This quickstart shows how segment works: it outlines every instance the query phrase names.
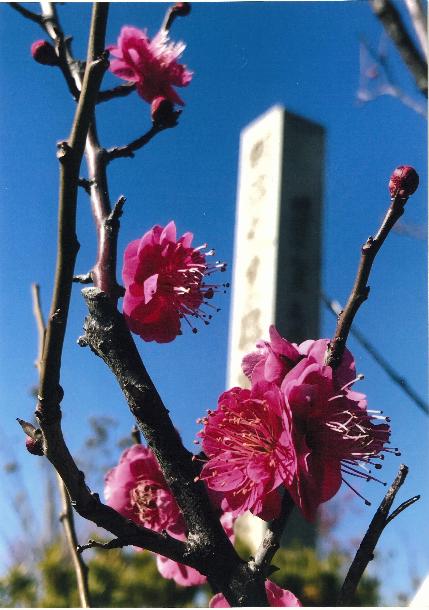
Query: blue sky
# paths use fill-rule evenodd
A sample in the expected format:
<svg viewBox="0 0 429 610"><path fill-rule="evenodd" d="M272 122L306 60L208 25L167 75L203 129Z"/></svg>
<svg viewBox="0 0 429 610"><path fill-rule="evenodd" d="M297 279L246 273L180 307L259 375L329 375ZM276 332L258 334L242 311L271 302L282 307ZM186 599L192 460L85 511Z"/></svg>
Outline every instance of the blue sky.
<svg viewBox="0 0 429 610"><path fill-rule="evenodd" d="M188 44L182 60L195 72L191 85L179 92L187 103L176 129L162 133L133 159L119 159L108 167L112 201L122 194L127 197L118 250L153 226L175 219L179 232L194 231L196 245L207 241L223 261L232 262L239 133L245 125L276 103L283 104L287 109L324 125L327 131L323 260L323 286L326 293L344 303L355 276L361 243L376 230L388 204L387 182L396 165L412 164L420 174L421 188L408 202L404 222L426 226L426 120L387 95L361 106L355 101L359 78L359 35L377 46L382 30L366 2L194 3L190 17L176 20L171 36ZM15 417L30 419L34 406L28 389L36 383L35 359L37 338L31 307L30 283L40 282L45 313L49 309L56 248L56 205L59 176L54 144L68 135L75 107L58 71L36 64L28 53L32 42L42 36L38 28L3 4L0 8L2 98L0 102L0 126L4 145L0 148L1 238L1 327L2 464L12 457L19 457L35 508L40 502L35 458L26 454ZM368 394L371 408L381 408L392 418L393 442L402 450L402 458L389 458L382 472L385 480L392 481L401 459L410 467L410 473L399 500L421 493L423 498L387 529L377 550L381 558L372 568L384 582L385 602L394 602L394 591L409 590L411 576L429 573L426 542L428 538L428 419L351 338L349 346L356 358L358 371L366 374L360 388ZM427 358L426 239L416 239L392 233L376 261L370 282L371 295L358 314L356 324L423 397L427 394ZM197 336L187 332L170 345L138 344L145 362L188 447L198 428L195 419L215 404L224 388L228 331L229 293L216 299L222 310ZM63 427L71 449L77 451L86 433L85 422L90 414L109 415L118 421L117 436L124 436L133 424L118 387L102 362L76 345L85 313L79 286L74 287L63 361L62 383L65 390ZM135 94L98 107L100 140L106 147L129 142L150 128L149 106ZM114 44L122 24L134 25L156 34L166 7L156 3L112 3L106 42ZM84 57L91 5L68 2L59 9L65 32L72 34L75 55ZM95 236L86 195L79 194L78 234L81 245L76 272L86 273L95 259ZM346 509L337 532L344 539L361 537L372 515L372 510L358 504L357 513ZM409 94L419 98L393 47L388 54L397 79ZM17 532L17 523L7 502L1 506L1 534ZM376 505L385 491L374 482L365 486L365 495ZM333 334L335 319L323 311L321 337ZM104 86L119 84L119 80L108 74Z"/></svg>

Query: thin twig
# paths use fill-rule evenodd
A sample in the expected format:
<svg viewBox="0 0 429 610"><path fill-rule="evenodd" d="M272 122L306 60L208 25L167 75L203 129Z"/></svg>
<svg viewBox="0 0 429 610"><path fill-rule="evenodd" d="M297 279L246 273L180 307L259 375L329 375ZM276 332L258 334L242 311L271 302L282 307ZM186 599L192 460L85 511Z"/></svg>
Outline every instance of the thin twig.
<svg viewBox="0 0 429 610"><path fill-rule="evenodd" d="M60 415L59 404L62 392L59 388L61 357L70 300L75 261L79 246L76 235L76 215L77 193L80 163L83 155L86 137L99 86L108 64L103 54L99 55L100 20L106 27L108 6L104 3L95 3L91 27L88 60L85 72L81 95L77 106L69 140L61 143L58 155L60 160L60 188L57 261L56 267L54 293L47 328L40 377L39 400L37 411L39 418L49 413L59 419Z"/></svg>
<svg viewBox="0 0 429 610"><path fill-rule="evenodd" d="M139 429L137 425L134 425L131 432L131 438L134 444L141 444L141 434Z"/></svg>
<svg viewBox="0 0 429 610"><path fill-rule="evenodd" d="M404 502L396 509L389 516L386 521L386 525L391 521L397 517L400 513L420 499L421 495L417 495Z"/></svg>
<svg viewBox="0 0 429 610"><path fill-rule="evenodd" d="M43 16L35 13L22 6L20 3L14 2L8 2L9 6L18 12L23 16L28 19L42 26L43 20Z"/></svg>
<svg viewBox="0 0 429 610"><path fill-rule="evenodd" d="M60 518L63 525L69 551L71 555L74 568L76 575L79 596L82 608L87 608L92 607L88 581L88 567L83 560L81 556L77 551L78 543L75 528L73 510L67 490L63 481L58 474L58 482L62 504L62 511Z"/></svg>
<svg viewBox="0 0 429 610"><path fill-rule="evenodd" d="M350 330L350 334L354 336L356 339L382 368L392 381L398 385L414 402L424 413L429 414L429 406L417 393L411 386L407 380L400 375L366 337L353 325ZM324 294L320 294L322 299L328 309L337 316L341 316L343 310L340 304L336 301L332 300Z"/></svg>
<svg viewBox="0 0 429 610"><path fill-rule="evenodd" d="M427 62L428 58L428 37L427 18L420 0L405 0L406 5L417 37L419 42Z"/></svg>
<svg viewBox="0 0 429 610"><path fill-rule="evenodd" d="M344 310L339 317L334 337L330 342L326 353L325 360L326 365L336 368L341 362L349 333L355 316L359 308L368 297L370 288L367 284L372 266L377 254L389 233L396 222L402 215L408 198L402 198L398 196L393 199L384 219L375 237L370 236L362 247L361 252L361 257L354 285Z"/></svg>
<svg viewBox="0 0 429 610"><path fill-rule="evenodd" d="M77 538L74 521L73 510L67 490L64 483L57 473L57 480L62 503L62 513L60 517L64 530L68 549L71 555L76 576L77 586L81 607L86 608L91 607L91 603L88 582L88 568L81 557L76 553L77 542ZM36 321L38 332L38 356L36 364L40 374L41 362L41 357L46 329L41 306L39 284L32 284L33 310ZM28 433L25 426L26 422L17 419L21 426ZM29 436L35 439L35 428Z"/></svg>
<svg viewBox="0 0 429 610"><path fill-rule="evenodd" d="M281 538L286 524L290 516L295 505L289 493L286 490L283 496L280 515L275 519L268 523L267 530L262 541L260 546L256 552L255 557L255 565L258 566L266 575L272 560L280 545Z"/></svg>
<svg viewBox="0 0 429 610"><path fill-rule="evenodd" d="M93 283L92 272L89 272L85 274L75 275L73 277L73 282L78 283L84 284L88 284Z"/></svg>
<svg viewBox="0 0 429 610"><path fill-rule="evenodd" d="M78 181L78 185L83 188L88 195L90 195L91 181L85 178L81 177L80 177Z"/></svg>
<svg viewBox="0 0 429 610"><path fill-rule="evenodd" d="M117 98L121 98L127 96L131 93L137 89L135 83L126 83L117 86L111 89L103 91L100 91L97 99L97 103L101 103Z"/></svg>
<svg viewBox="0 0 429 610"><path fill-rule="evenodd" d="M34 318L35 317L38 334L38 344L37 357L35 361L35 365L39 372L43 353L43 349L45 337L46 328L41 306L40 297L40 287L37 283L33 283L31 286Z"/></svg>
<svg viewBox="0 0 429 610"><path fill-rule="evenodd" d="M91 539L89 539L87 544L82 545L78 545L76 549L79 555L84 551L93 548L100 548L106 550L114 549L118 548L122 548L131 544L133 544L133 540L128 540L115 538L105 543Z"/></svg>
<svg viewBox="0 0 429 610"><path fill-rule="evenodd" d="M403 60L413 77L419 90L427 97L428 91L427 63L418 50L405 28L399 12L390 0L370 0L372 9L383 25L386 31L396 46Z"/></svg>
<svg viewBox="0 0 429 610"><path fill-rule="evenodd" d="M126 157L130 158L134 158L134 152L145 146L149 142L159 133L169 127L157 125L153 125L147 133L126 145L111 148L106 150L106 154L108 162L118 158L122 158Z"/></svg>
<svg viewBox="0 0 429 610"><path fill-rule="evenodd" d="M408 473L408 467L402 464L394 481L390 487L376 512L362 541L348 572L342 587L340 591L337 603L338 606L349 606L353 605L355 591L364 572L368 564L373 558L374 549L384 529L388 523L408 506L415 502L419 496L411 499L404 503L395 511L389 516L389 511L397 493L405 480Z"/></svg>

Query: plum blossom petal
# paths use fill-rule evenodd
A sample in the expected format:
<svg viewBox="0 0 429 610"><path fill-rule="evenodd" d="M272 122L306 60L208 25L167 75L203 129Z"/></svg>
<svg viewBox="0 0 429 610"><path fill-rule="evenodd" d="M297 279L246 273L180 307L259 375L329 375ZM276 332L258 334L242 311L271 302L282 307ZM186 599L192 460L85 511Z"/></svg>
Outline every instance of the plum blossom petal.
<svg viewBox="0 0 429 610"><path fill-rule="evenodd" d="M120 78L135 83L138 94L145 100L150 103L157 97L164 97L172 102L183 106L185 104L173 87L183 87L188 85L192 78L192 72L177 61L187 46L182 42L174 43L169 40L167 30L162 30L155 35L152 40L148 36L146 31L130 26L123 26L116 45L110 45L109 50L113 58L110 63L110 71Z"/></svg>
<svg viewBox="0 0 429 610"><path fill-rule="evenodd" d="M267 580L265 583L267 598L270 607L299 607L303 605L301 603L294 594L287 590L283 589L271 581ZM223 594L219 593L212 597L209 603L209 608L229 608L230 606Z"/></svg>
<svg viewBox="0 0 429 610"><path fill-rule="evenodd" d="M174 538L184 541L187 533L185 521L173 495L168 487L157 461L152 451L139 443L124 451L117 466L108 471L105 477L105 486L104 491L107 504L129 519L135 522L158 532L165 531ZM157 566L162 576L169 579L174 579L177 584L184 586L192 586L204 583L207 578L196 570L167 558L157 555ZM232 542L234 538L233 526L234 520L232 513L224 513L220 515L220 521ZM209 498L216 511L220 512L220 501L215 493L209 492Z"/></svg>
<svg viewBox="0 0 429 610"><path fill-rule="evenodd" d="M210 411L207 417L200 420L205 426L199 435L202 439L202 448L208 459L201 471L200 478L206 481L208 487L223 494L222 508L232 512L235 517L248 510L261 517L271 519L278 515L281 506L276 489L282 485L291 485L296 469L296 459L291 437L288 409L277 386L265 382L255 386L252 391L234 388L220 395L217 411Z"/></svg>
<svg viewBox="0 0 429 610"><path fill-rule="evenodd" d="M376 479L368 472L367 464L379 468L378 460L382 452L391 450L385 446L389 441L390 429L385 418L367 411L365 398L361 393L350 391L347 387L339 391L331 368L314 362L309 363L302 360L284 378L281 389L292 416L292 435L297 458L296 478L289 490L295 502L308 520L313 520L318 506L335 495L344 481L349 485L343 475L353 475L367 480ZM377 420L385 423L378 424L372 423Z"/></svg>
<svg viewBox="0 0 429 610"><path fill-rule="evenodd" d="M212 252L203 253L202 248L191 247L192 233L186 233L177 240L175 223L172 221L164 227L156 225L141 238L130 243L125 250L122 276L125 288L123 310L126 321L131 331L141 336L142 340L163 343L172 342L181 332L181 320L187 321L194 332L198 330L190 324L189 318L197 318L208 324L211 316L202 309L221 286L207 282L206 278L218 270L223 271L226 267L224 263L209 264L207 258Z"/></svg>

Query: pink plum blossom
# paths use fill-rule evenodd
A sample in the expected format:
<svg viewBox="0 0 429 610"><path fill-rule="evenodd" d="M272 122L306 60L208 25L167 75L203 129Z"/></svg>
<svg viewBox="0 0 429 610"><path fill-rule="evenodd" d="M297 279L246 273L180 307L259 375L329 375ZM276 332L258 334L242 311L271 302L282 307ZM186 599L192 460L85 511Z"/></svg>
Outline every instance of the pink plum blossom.
<svg viewBox="0 0 429 610"><path fill-rule="evenodd" d="M316 362L323 365L329 339L307 340L299 345L291 343L280 335L275 326L271 325L269 329L270 342L261 340L256 344L257 350L248 354L243 358L242 365L243 372L254 384L263 380L275 383L280 386L286 374L305 357L309 363ZM356 374L354 360L350 352L346 349L343 356L341 364L335 372L335 381L340 387L356 379Z"/></svg>
<svg viewBox="0 0 429 610"><path fill-rule="evenodd" d="M225 269L225 264L219 263L210 266L205 258L214 252L203 253L204 246L195 249L191 245L193 234L188 232L176 240L176 224L172 221L164 227L156 225L141 238L130 243L124 253L123 278L126 292L124 297L123 310L128 326L131 331L141 336L142 340L163 343L170 342L181 333L181 320L189 321L190 317L198 318L208 325L211 316L203 312L201 308L204 304L211 307L206 301L211 298L220 286L213 284L207 284L204 279L215 271ZM197 328L192 328L193 332L197 332Z"/></svg>
<svg viewBox="0 0 429 610"><path fill-rule="evenodd" d="M265 583L267 598L270 607L299 607L303 605L301 603L294 594L287 590L283 589L271 581L267 580ZM223 594L218 593L210 600L209 605L210 608L229 608L230 606Z"/></svg>
<svg viewBox="0 0 429 610"><path fill-rule="evenodd" d="M224 497L221 505L224 511L230 511L236 516L248 510L266 520L272 519L280 513L280 496L277 490L282 485L291 485L296 469L296 460L291 438L290 421L290 412L277 385L264 382L255 386L250 390L234 388L222 394L219 399L217 409L209 412L208 416L200 421L205 425L199 435L202 439L202 448L208 459L201 471L200 478L206 481L208 487L222 493Z"/></svg>
<svg viewBox="0 0 429 610"><path fill-rule="evenodd" d="M185 522L174 497L169 489L155 457L152 451L139 443L124 451L117 466L108 471L105 478L105 486L104 491L107 504L132 521L158 532L166 531L170 535L178 540L185 541L187 532ZM193 586L205 583L207 578L194 569L157 554L156 560L158 569L162 576L168 579L173 579L178 584L184 586ZM231 514L225 513L221 515L220 520L228 536L233 540L233 519ZM217 506L217 499L211 494L210 499L216 501L215 506Z"/></svg>
<svg viewBox="0 0 429 610"><path fill-rule="evenodd" d="M168 32L164 29L159 31L152 40L148 36L146 31L130 26L123 26L116 45L109 46L109 50L114 59L110 63L110 70L117 76L127 81L135 83L138 94L145 100L150 103L158 96L163 96L172 102L184 106L183 101L174 88L188 85L192 77L192 72L177 61L185 49L185 44L181 42L175 43L169 41Z"/></svg>
<svg viewBox="0 0 429 610"><path fill-rule="evenodd" d="M343 475L353 475L367 480L376 478L369 473L368 464L380 468L378 461L383 451L391 451L384 446L389 441L390 429L388 423L374 424L376 420L388 421L388 419L366 409L366 397L362 394L352 391L346 386L339 390L334 382L334 373L331 368L314 361L310 363L304 358L287 373L282 383L281 390L292 417L292 436L297 459L297 470L293 483L289 488L292 497L307 519L312 520L320 503L327 501L335 495L344 481L351 487Z"/></svg>

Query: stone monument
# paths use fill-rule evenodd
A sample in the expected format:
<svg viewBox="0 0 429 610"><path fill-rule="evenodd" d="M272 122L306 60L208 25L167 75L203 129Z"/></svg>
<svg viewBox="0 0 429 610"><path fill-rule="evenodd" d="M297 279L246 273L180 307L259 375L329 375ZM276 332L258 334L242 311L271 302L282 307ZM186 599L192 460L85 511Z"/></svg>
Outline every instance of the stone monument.
<svg viewBox="0 0 429 610"><path fill-rule="evenodd" d="M291 113L280 106L275 106L242 130L241 134L232 289L227 381L227 388L235 386L248 387L248 381L241 370L241 357L255 349L256 342L261 338L268 339L269 325L274 323L281 335L296 343L319 335L321 249L322 239L322 204L325 131L320 125ZM265 530L265 522L249 514L241 523L241 534L247 538L246 530L253 535L247 541L257 545ZM295 514L292 530L303 543L313 544L316 531Z"/></svg>

